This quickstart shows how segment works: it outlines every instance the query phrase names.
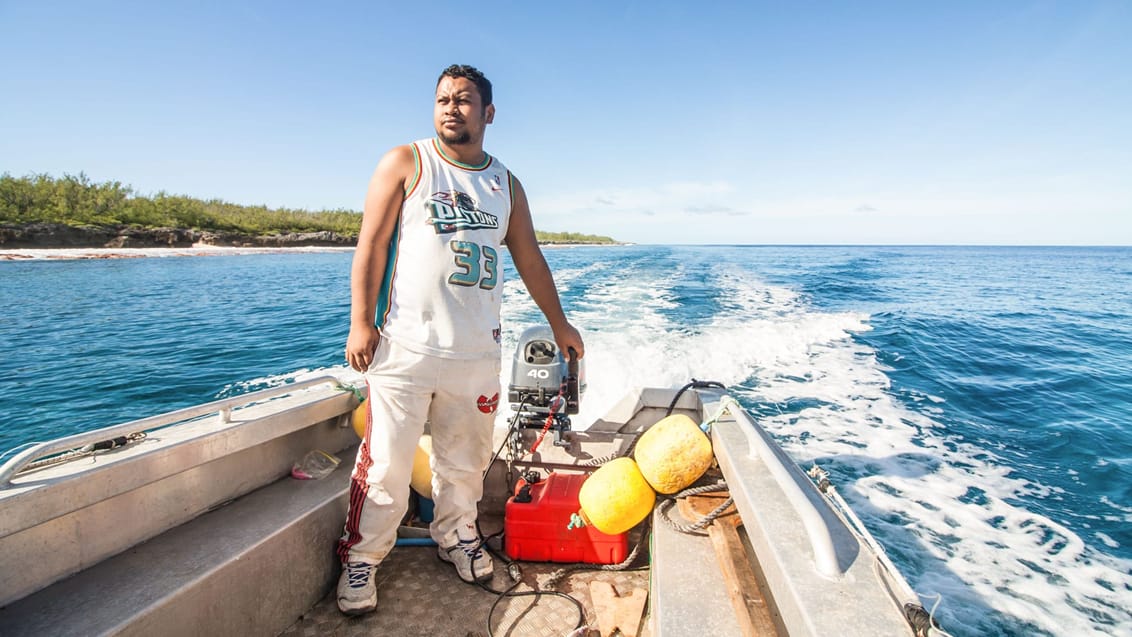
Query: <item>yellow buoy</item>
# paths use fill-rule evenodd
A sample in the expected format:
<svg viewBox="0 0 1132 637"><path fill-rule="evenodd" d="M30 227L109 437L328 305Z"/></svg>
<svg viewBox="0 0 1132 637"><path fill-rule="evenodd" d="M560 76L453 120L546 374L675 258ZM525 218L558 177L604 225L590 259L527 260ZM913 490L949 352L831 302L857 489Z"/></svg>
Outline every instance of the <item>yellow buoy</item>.
<svg viewBox="0 0 1132 637"><path fill-rule="evenodd" d="M428 499L432 500L432 473L430 465L430 459L432 450L431 437L427 434L421 436L415 451L410 483L411 488L421 496Z"/></svg>
<svg viewBox="0 0 1132 637"><path fill-rule="evenodd" d="M363 400L353 412L352 417L352 427L359 437L364 439L369 407L368 402Z"/></svg>
<svg viewBox="0 0 1132 637"><path fill-rule="evenodd" d="M676 493L694 483L710 467L713 457L710 441L691 418L681 414L677 414L662 419L646 431L638 441L633 454L644 478L657 492L664 494Z"/></svg>
<svg viewBox="0 0 1132 637"><path fill-rule="evenodd" d="M600 531L611 535L623 533L632 528L650 513L655 502L655 493L642 475L633 458L621 457L606 463L586 479L579 491L579 503L585 520Z"/></svg>

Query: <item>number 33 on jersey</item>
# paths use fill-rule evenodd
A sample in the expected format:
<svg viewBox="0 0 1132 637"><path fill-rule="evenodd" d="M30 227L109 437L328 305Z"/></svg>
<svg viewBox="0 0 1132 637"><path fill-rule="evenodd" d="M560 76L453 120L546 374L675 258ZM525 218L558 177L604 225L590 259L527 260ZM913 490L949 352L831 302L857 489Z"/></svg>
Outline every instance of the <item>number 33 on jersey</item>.
<svg viewBox="0 0 1132 637"><path fill-rule="evenodd" d="M480 165L464 164L446 156L434 138L412 143L416 173L407 186L399 220L390 247L390 256L378 300L377 324L385 337L412 351L451 358L484 358L499 355L500 324L498 320L502 298L502 270L499 255L507 230L512 204L512 180L507 168L488 154ZM412 254L412 267L397 268L398 256Z"/></svg>

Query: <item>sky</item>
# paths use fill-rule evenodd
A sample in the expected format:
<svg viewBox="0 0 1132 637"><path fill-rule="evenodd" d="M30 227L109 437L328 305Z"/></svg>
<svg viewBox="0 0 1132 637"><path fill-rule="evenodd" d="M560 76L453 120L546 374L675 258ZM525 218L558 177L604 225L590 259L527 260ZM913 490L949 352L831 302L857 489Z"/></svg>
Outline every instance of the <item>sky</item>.
<svg viewBox="0 0 1132 637"><path fill-rule="evenodd" d="M526 187L537 229L597 234L644 244L861 244L1132 245L1132 1L667 2L521 3L474 2L75 2L0 0L0 174L85 174L95 181L120 181L141 194L168 193L272 207L361 210L367 183L378 160L390 147L432 136L432 102L437 75L450 63L473 64L493 82L497 112L484 147L507 165Z"/></svg>

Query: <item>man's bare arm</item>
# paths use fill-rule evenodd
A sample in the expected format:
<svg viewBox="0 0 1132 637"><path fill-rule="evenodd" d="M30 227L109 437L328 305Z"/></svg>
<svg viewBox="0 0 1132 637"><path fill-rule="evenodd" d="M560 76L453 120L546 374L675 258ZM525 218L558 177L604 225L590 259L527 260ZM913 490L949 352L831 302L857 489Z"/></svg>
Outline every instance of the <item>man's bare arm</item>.
<svg viewBox="0 0 1132 637"><path fill-rule="evenodd" d="M414 177L415 164L410 146L400 146L390 151L381 159L371 178L366 197L363 217L351 271L351 302L350 329L345 352L346 359L352 368L364 372L372 362L380 336L375 324L376 305L389 254L389 246L405 196L405 187Z"/></svg>
<svg viewBox="0 0 1132 637"><path fill-rule="evenodd" d="M568 321L562 309L560 300L552 274L538 245L528 202L524 190L518 180L512 176L514 196L508 229L505 241L511 254L512 260L529 293L548 321L560 350L567 353L570 348L576 349L579 359L584 355L584 346L580 334Z"/></svg>

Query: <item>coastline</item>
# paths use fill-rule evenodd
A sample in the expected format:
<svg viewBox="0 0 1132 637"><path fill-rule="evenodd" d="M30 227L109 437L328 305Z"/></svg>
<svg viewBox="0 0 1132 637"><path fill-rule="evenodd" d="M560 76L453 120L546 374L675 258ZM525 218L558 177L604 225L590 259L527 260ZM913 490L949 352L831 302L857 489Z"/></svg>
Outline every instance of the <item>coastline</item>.
<svg viewBox="0 0 1132 637"><path fill-rule="evenodd" d="M353 246L344 247L340 246L250 247L219 246L203 244L195 244L190 247L103 248L28 248L0 249L0 261L76 260L87 259L114 259L129 258L223 256L260 254L334 252L350 252L354 250Z"/></svg>
<svg viewBox="0 0 1132 637"><path fill-rule="evenodd" d="M0 248L0 262L14 261L73 260L179 257L223 256L267 254L353 252L355 246L299 246L277 247L248 247L220 246L205 244L195 244L190 247L100 248L16 248L8 249ZM607 244L571 244L553 243L539 245L543 249L557 249L583 247L612 247L630 245L625 243Z"/></svg>
<svg viewBox="0 0 1132 637"><path fill-rule="evenodd" d="M210 256L308 252L341 252L354 250L357 237L326 230L309 232L279 232L256 235L239 232L173 227L158 227L144 228L119 224L99 226L73 226L59 223L34 222L19 224L0 223L0 261L102 259L157 257ZM560 240L565 233L552 233L539 241L543 247L573 247L581 245L610 245L585 243L586 235L576 235L568 238L583 239L583 243L572 243Z"/></svg>

